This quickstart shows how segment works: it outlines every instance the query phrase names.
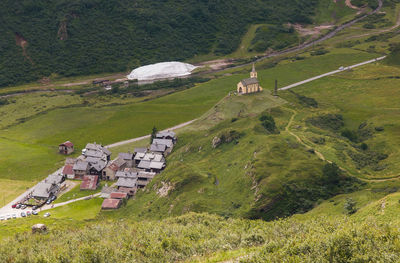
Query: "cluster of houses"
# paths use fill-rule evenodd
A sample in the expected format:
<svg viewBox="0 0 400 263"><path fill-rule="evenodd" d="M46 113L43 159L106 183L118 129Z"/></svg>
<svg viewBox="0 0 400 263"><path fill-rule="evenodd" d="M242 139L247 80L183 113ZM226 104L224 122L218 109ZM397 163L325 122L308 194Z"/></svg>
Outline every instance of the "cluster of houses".
<svg viewBox="0 0 400 263"><path fill-rule="evenodd" d="M164 131L157 133L149 148L135 148L133 152L120 153L116 159L111 160L111 152L105 147L99 144L94 143L90 143L82 150L82 154L76 159L71 158L67 158L64 166L62 170L62 177L70 179L75 179L82 180L80 190L93 190L97 189L101 180L106 181L116 181L113 187L104 187L101 196L105 198L102 209L118 209L125 200L135 195L137 190L144 187L159 173L166 168L166 162L165 158L172 150L177 140L175 132L169 131ZM60 153L66 154L71 151L65 148L72 145L67 142L59 146Z"/></svg>
<svg viewBox="0 0 400 263"><path fill-rule="evenodd" d="M172 150L177 139L174 132L167 131L157 133L149 148L135 148L133 153L120 153L117 159L113 161L105 168L104 179L107 180L116 180L115 187L107 187L103 188L101 196L105 199L102 205L102 209L117 209L128 199L136 194L137 190L143 188L159 173L166 168L166 162L165 158Z"/></svg>

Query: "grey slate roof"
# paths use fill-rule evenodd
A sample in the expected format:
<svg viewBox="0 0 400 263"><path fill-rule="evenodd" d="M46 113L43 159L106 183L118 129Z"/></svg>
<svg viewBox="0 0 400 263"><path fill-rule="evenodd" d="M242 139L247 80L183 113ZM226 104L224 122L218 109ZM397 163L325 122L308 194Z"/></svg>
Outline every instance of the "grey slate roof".
<svg viewBox="0 0 400 263"><path fill-rule="evenodd" d="M106 158L106 155L101 151L91 150L87 150L84 154L84 156L88 157L99 158L103 158L105 156Z"/></svg>
<svg viewBox="0 0 400 263"><path fill-rule="evenodd" d="M53 174L52 174L48 176L45 180L46 183L53 184L60 184L62 182L63 178L61 175Z"/></svg>
<svg viewBox="0 0 400 263"><path fill-rule="evenodd" d="M147 179L145 180L149 179L153 179L155 177L156 173L148 172L146 172L142 171L138 173L138 179L142 179L140 180Z"/></svg>
<svg viewBox="0 0 400 263"><path fill-rule="evenodd" d="M163 168L165 164L164 162L157 162L154 161L150 162L150 168L153 169L159 169L159 170Z"/></svg>
<svg viewBox="0 0 400 263"><path fill-rule="evenodd" d="M118 171L115 176L118 178L137 178L138 173L134 172L126 171Z"/></svg>
<svg viewBox="0 0 400 263"><path fill-rule="evenodd" d="M132 153L119 153L118 157L119 155L119 159L120 158L124 160L133 160L134 156L134 154Z"/></svg>
<svg viewBox="0 0 400 263"><path fill-rule="evenodd" d="M170 139L153 139L153 144L162 144L166 145L167 148L169 148L173 147L173 141Z"/></svg>
<svg viewBox="0 0 400 263"><path fill-rule="evenodd" d="M56 186L49 183L41 182L37 184L32 193L33 197L38 198L49 198L51 194L56 192L57 188Z"/></svg>
<svg viewBox="0 0 400 263"><path fill-rule="evenodd" d="M135 148L134 151L136 153L146 153L147 152L147 148Z"/></svg>
<svg viewBox="0 0 400 263"><path fill-rule="evenodd" d="M166 145L162 144L152 144L150 147L150 151L155 152L165 152L166 150Z"/></svg>
<svg viewBox="0 0 400 263"><path fill-rule="evenodd" d="M245 86L246 86L254 84L258 84L259 82L257 78L246 78L248 79L244 79L240 82Z"/></svg>
<svg viewBox="0 0 400 263"><path fill-rule="evenodd" d="M176 133L172 131L162 131L156 134L156 138L168 138L166 137L174 138L175 140L176 136Z"/></svg>
<svg viewBox="0 0 400 263"><path fill-rule="evenodd" d="M121 187L133 188L137 186L137 179L135 178L119 178L116 184L116 186Z"/></svg>
<svg viewBox="0 0 400 263"><path fill-rule="evenodd" d="M151 163L150 161L146 161L142 160L142 162L141 160L137 167L141 169L150 169L150 163Z"/></svg>
<svg viewBox="0 0 400 263"><path fill-rule="evenodd" d="M139 152L135 155L134 160L142 160L145 156L147 154Z"/></svg>
<svg viewBox="0 0 400 263"><path fill-rule="evenodd" d="M87 171L89 167L89 163L85 161L79 160L74 164L73 169L74 170L83 171Z"/></svg>
<svg viewBox="0 0 400 263"><path fill-rule="evenodd" d="M85 148L88 151L92 150L93 151L97 151L102 152L108 156L111 155L111 152L106 148L101 145L94 143L88 143Z"/></svg>

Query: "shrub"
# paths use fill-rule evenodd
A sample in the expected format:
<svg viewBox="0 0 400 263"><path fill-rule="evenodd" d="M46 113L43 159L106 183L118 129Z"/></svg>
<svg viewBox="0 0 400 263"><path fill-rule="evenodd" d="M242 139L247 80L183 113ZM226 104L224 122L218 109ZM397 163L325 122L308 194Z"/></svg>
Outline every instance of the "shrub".
<svg viewBox="0 0 400 263"><path fill-rule="evenodd" d="M356 142L360 141L359 140L357 132L347 129L346 129L341 132L341 134L344 138L345 137L351 141L356 143Z"/></svg>
<svg viewBox="0 0 400 263"><path fill-rule="evenodd" d="M270 133L279 133L279 132L276 126L274 118L270 115L266 115L264 114L258 119L261 121L261 125Z"/></svg>
<svg viewBox="0 0 400 263"><path fill-rule="evenodd" d="M323 166L323 174L324 180L329 187L331 185L334 186L339 183L340 179L341 172L339 167L334 163L329 163Z"/></svg>
<svg viewBox="0 0 400 263"><path fill-rule="evenodd" d="M344 205L345 212L349 215L353 214L357 211L356 206L356 202L351 198L346 198L346 201Z"/></svg>
<svg viewBox="0 0 400 263"><path fill-rule="evenodd" d="M326 115L321 115L307 119L306 122L309 123L314 126L318 127L322 129L337 131L343 127L344 125L343 116L339 114L324 114Z"/></svg>

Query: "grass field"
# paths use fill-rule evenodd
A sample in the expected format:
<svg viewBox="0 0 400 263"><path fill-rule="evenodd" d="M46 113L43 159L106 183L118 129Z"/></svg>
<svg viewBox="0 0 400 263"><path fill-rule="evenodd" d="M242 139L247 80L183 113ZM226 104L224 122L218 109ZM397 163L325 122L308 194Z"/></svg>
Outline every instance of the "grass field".
<svg viewBox="0 0 400 263"><path fill-rule="evenodd" d="M103 181L100 183L98 189L94 190L89 190L81 191L80 188L81 181L77 181L77 184L71 190L60 196L53 202L56 203L60 203L65 202L70 200L79 198L92 195L100 192L102 188L107 182Z"/></svg>
<svg viewBox="0 0 400 263"><path fill-rule="evenodd" d="M400 105L397 99L400 95L398 87L399 80L393 77L400 73L399 68L387 66L380 64L372 64L353 71L344 73L315 81L293 89L297 93L316 99L321 107L313 110L307 109L300 112L295 121L299 125L304 125L304 121L311 116L329 113L339 113L343 115L346 128L356 131L363 122L373 127L384 127L384 132L373 131L373 135L364 141L369 147L371 151L388 153L388 158L380 163L381 169L377 170L370 166L363 167L363 169L357 169L356 164L349 155L349 151L353 151L355 144L349 141L329 136L325 145L310 144L331 160L343 166L354 175L363 178L389 178L399 176L400 161L400 153L396 146L400 143L400 124L398 120ZM312 136L316 136L314 132L330 136L327 133L309 126L296 132L309 142Z"/></svg>
<svg viewBox="0 0 400 263"><path fill-rule="evenodd" d="M77 153L88 142L95 142L105 144L149 134L153 126L162 129L199 117L236 87L237 82L248 75L248 69L240 71L236 70L227 70L228 75L218 74L218 78L190 89L152 100L124 105L113 105L102 107L102 102L93 97L95 103L84 106L54 109L35 115L33 107L42 104L46 105L46 109L50 109L68 102L73 104L83 100L67 94L60 97L48 97L35 94L29 94L19 97L14 104L7 105L2 107L14 107L15 114L8 115L4 120L8 123L15 123L18 118L33 116L22 122L0 131L0 151L8 154L0 156L0 178L27 181L22 185L32 185L63 165L65 157L57 154L57 145L66 140L70 140L76 144ZM261 63L257 65L262 86L266 89L272 89L275 77L279 80L280 86L293 83L337 68L342 65L347 65L370 59L376 55L349 49L334 49L329 53L322 56L309 56L306 52L303 56L307 59L296 61L288 59L271 68L266 66L269 62ZM134 145L127 145L113 150L114 155L120 151L132 150ZM125 98L116 98L118 102L127 103ZM20 107L26 100L28 107ZM23 191L17 189L15 195Z"/></svg>
<svg viewBox="0 0 400 263"><path fill-rule="evenodd" d="M3 206L7 204L11 201L15 199L21 193L25 191L32 186L32 183L29 181L14 180L8 179L0 179L0 206Z"/></svg>

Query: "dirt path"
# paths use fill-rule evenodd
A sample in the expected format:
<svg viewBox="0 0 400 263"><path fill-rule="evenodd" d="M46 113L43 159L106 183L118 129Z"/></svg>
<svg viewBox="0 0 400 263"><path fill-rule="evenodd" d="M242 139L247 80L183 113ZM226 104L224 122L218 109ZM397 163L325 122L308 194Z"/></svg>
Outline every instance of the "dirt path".
<svg viewBox="0 0 400 263"><path fill-rule="evenodd" d="M332 161L328 160L322 153L316 150L303 141L300 137L291 131L290 128L293 122L295 117L297 116L298 112L294 110L289 108L285 108L293 113L286 127L285 126L285 131L291 135L291 136L295 137L298 142L304 146L309 150L313 150L320 160L325 161L325 162L332 163ZM378 182L393 181L398 180L400 179L400 175L396 176L394 176L389 178L375 179L360 178L359 176L356 176L358 179L367 182ZM339 166L340 170L341 170L349 174L355 176L345 168Z"/></svg>
<svg viewBox="0 0 400 263"><path fill-rule="evenodd" d="M360 10L362 9L358 7L353 5L351 2L351 0L346 0L345 2L346 6L347 6L352 9L356 10Z"/></svg>
<svg viewBox="0 0 400 263"><path fill-rule="evenodd" d="M360 38L368 36L376 35L389 32L394 30L400 27L400 11L399 14L397 16L397 20L395 24L395 25L389 28L380 30L373 32L362 34L354 36L350 36L344 39L347 40L353 39Z"/></svg>

